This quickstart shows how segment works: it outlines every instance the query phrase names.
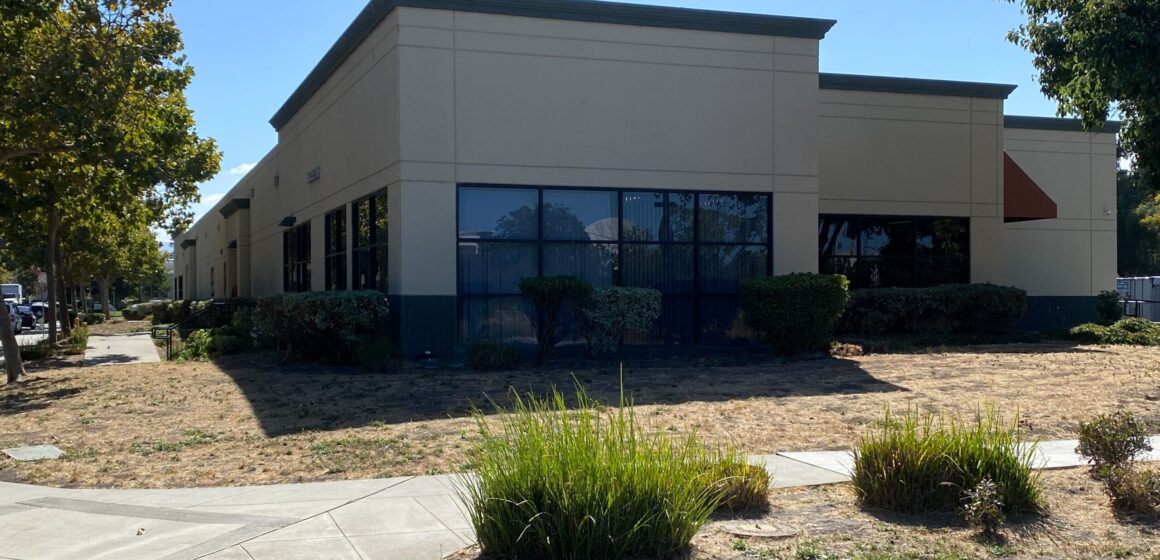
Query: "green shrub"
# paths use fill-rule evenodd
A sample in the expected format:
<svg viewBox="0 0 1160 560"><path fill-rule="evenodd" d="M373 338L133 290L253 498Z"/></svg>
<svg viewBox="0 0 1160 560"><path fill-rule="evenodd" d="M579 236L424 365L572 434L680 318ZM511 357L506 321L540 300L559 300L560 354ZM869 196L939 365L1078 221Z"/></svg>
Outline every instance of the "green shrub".
<svg viewBox="0 0 1160 560"><path fill-rule="evenodd" d="M367 372L381 372L386 370L399 360L399 351L396 345L389 338L383 337L363 344L357 350L356 360L361 370Z"/></svg>
<svg viewBox="0 0 1160 560"><path fill-rule="evenodd" d="M465 363L471 369L479 371L501 371L517 369L521 361L521 356L514 346L497 341L487 340L472 342L467 349Z"/></svg>
<svg viewBox="0 0 1160 560"><path fill-rule="evenodd" d="M538 345L537 362L541 363L549 358L555 346L562 340L563 334L559 329L564 311L569 308L575 310L584 305L592 293L592 285L574 276L550 276L548 277L524 277L519 283L519 288L522 294L529 298L535 311L534 320Z"/></svg>
<svg viewBox="0 0 1160 560"><path fill-rule="evenodd" d="M177 323L189 316L191 312L192 301L188 300L177 300L173 301L158 303L154 308L152 323L156 325L169 325Z"/></svg>
<svg viewBox="0 0 1160 560"><path fill-rule="evenodd" d="M1032 469L1035 452L1033 445L1020 445L1018 423L1005 421L995 410L977 413L971 422L954 419L937 421L929 414L920 417L912 412L900 417L892 416L888 410L880 426L862 438L855 451L855 464L852 480L857 497L863 506L904 512L949 511L957 507L964 492L975 488L985 479L991 479L998 488L998 499L1006 513L1036 512L1040 510L1042 494L1038 476Z"/></svg>
<svg viewBox="0 0 1160 560"><path fill-rule="evenodd" d="M67 353L76 354L84 353L87 348L87 342L89 338L89 331L86 325L77 325L72 330L69 336L65 340L63 346Z"/></svg>
<svg viewBox="0 0 1160 560"><path fill-rule="evenodd" d="M973 488L966 491L964 497L964 517L969 525L979 530L985 535L995 535L1004 523L1006 518L1003 509L1003 504L1000 498L1000 489L990 478L984 478Z"/></svg>
<svg viewBox="0 0 1160 560"><path fill-rule="evenodd" d="M253 313L253 321L260 334L275 340L280 348L310 360L332 360L349 363L358 359L357 349L365 343L387 336L388 305L386 297L378 291L338 291L283 294L259 299Z"/></svg>
<svg viewBox="0 0 1160 560"><path fill-rule="evenodd" d="M1124 309L1119 292L1106 290L1099 293L1096 300L1097 312L1100 322L1106 324L1111 324L1123 318Z"/></svg>
<svg viewBox="0 0 1160 560"><path fill-rule="evenodd" d="M612 287L596 289L578 312L582 332L588 343L589 351L614 352L619 348L625 335L632 332L646 332L650 330L661 315L662 293L657 290L644 288Z"/></svg>
<svg viewBox="0 0 1160 560"><path fill-rule="evenodd" d="M743 460L735 459L733 460L721 460L711 463L704 471L712 492L718 495L719 508L731 510L747 510L762 509L768 506L768 494L771 481L768 473L763 466L749 464Z"/></svg>
<svg viewBox="0 0 1160 560"><path fill-rule="evenodd" d="M1087 323L1075 326L1068 331L1069 338L1083 343L1094 344L1118 344L1148 346L1160 346L1160 326L1146 319L1140 318L1126 318L1107 326L1094 323Z"/></svg>
<svg viewBox="0 0 1160 560"><path fill-rule="evenodd" d="M178 358L184 360L208 360L216 351L214 336L207 329L199 329L191 332L184 338L183 343L177 354Z"/></svg>
<svg viewBox="0 0 1160 560"><path fill-rule="evenodd" d="M711 451L693 436L674 440L661 431L646 431L638 421L630 403L611 408L600 407L577 388L577 409L569 410L563 395L554 389L547 399L514 394L511 412L496 405L499 415L495 422L477 411L476 418L481 435L471 455L477 477L464 477L464 500L469 506L471 520L484 556L511 558L596 558L665 557L685 547L720 502L704 467L723 458L734 459L736 455L723 456Z"/></svg>
<svg viewBox="0 0 1160 560"><path fill-rule="evenodd" d="M122 310L122 314L125 319L134 321L143 320L153 314L156 308L163 304L151 302L143 302L130 305Z"/></svg>
<svg viewBox="0 0 1160 560"><path fill-rule="evenodd" d="M1104 469L1102 477L1106 491L1111 499L1113 508L1122 513L1150 516L1160 515L1160 472L1149 470L1143 470L1129 466Z"/></svg>
<svg viewBox="0 0 1160 560"><path fill-rule="evenodd" d="M839 332L866 335L901 334L934 334L947 333L976 334L999 333L1011 330L1015 322L1022 318L1026 310L1026 292L1017 288L983 284L969 284L919 288L883 288L853 290L848 307L839 326Z"/></svg>
<svg viewBox="0 0 1160 560"><path fill-rule="evenodd" d="M22 361L37 361L46 359L52 356L52 349L47 339L43 339L33 344L20 347L20 353Z"/></svg>
<svg viewBox="0 0 1160 560"><path fill-rule="evenodd" d="M1089 421L1081 421L1079 427L1079 441L1076 452L1088 459L1096 471L1102 468L1116 468L1129 466L1138 455L1152 450L1148 437L1147 425L1128 412L1119 411L1111 414L1103 414Z"/></svg>
<svg viewBox="0 0 1160 560"><path fill-rule="evenodd" d="M826 350L849 299L848 281L844 276L796 273L782 276L751 278L742 281L740 296L741 306L746 324L760 335L762 339L780 353L793 355L805 352Z"/></svg>
<svg viewBox="0 0 1160 560"><path fill-rule="evenodd" d="M87 325L95 325L102 324L106 321L103 313L85 313L80 316L80 320Z"/></svg>

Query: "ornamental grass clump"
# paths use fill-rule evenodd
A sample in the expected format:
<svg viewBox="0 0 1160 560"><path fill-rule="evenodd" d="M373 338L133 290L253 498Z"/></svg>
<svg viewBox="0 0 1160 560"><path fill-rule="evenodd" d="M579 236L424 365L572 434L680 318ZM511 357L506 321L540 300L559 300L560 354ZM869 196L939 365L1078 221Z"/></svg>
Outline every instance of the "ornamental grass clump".
<svg viewBox="0 0 1160 560"><path fill-rule="evenodd" d="M997 501L1002 504L1004 514L1033 513L1041 510L1043 501L1039 475L1032 470L1036 446L1020 444L1018 422L1007 421L993 409L977 412L971 420L937 419L931 414L919 415L913 412L896 418L887 411L880 427L863 437L855 452L855 466L852 480L857 497L863 506L905 512L950 511L959 506L965 491L977 488L983 480L990 479L998 490Z"/></svg>
<svg viewBox="0 0 1160 560"><path fill-rule="evenodd" d="M687 546L691 538L725 500L725 487L707 470L716 463L741 461L738 452L710 450L693 435L673 439L659 431L646 431L638 421L630 403L611 408L598 405L577 388L576 407L570 410L564 396L554 389L546 398L513 394L511 410L497 406L498 417L493 420L477 412L476 418L482 436L472 456L476 476L464 479L463 501L468 505L478 541L485 555L508 558L596 558L665 557Z"/></svg>

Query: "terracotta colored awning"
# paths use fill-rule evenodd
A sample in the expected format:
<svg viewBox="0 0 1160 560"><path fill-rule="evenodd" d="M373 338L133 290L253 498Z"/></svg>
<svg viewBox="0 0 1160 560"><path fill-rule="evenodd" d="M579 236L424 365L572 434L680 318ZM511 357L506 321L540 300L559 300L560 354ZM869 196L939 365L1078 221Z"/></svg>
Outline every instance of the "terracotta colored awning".
<svg viewBox="0 0 1160 560"><path fill-rule="evenodd" d="M1008 154L1004 152L1004 222L1014 222L1045 219L1053 219L1057 217L1057 205L1035 182Z"/></svg>

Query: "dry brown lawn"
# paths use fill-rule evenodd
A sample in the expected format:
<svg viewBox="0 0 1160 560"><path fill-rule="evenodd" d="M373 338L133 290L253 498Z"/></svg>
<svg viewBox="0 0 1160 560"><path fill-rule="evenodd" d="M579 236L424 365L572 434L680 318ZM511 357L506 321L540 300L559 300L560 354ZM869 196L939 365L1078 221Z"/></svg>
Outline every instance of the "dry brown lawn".
<svg viewBox="0 0 1160 560"><path fill-rule="evenodd" d="M601 402L615 403L620 377L615 367L581 370L527 370L503 373L414 369L378 375L312 365L278 367L272 355L253 355L206 363L172 363L33 371L24 382L0 388L0 447L52 443L68 452L67 459L49 463L20 463L0 458L0 479L79 487L177 487L258 484L462 471L475 427L469 413L472 402L485 403L485 394L502 398L510 387L541 392L553 384L567 388L576 380ZM1160 405L1144 398L1160 392L1160 349L1037 344L987 347L937 353L880 355L726 366L704 363L625 365L624 384L648 423L672 433L699 432L706 440L733 442L752 454L789 450L849 448L886 407L965 414L989 402L1018 418L1031 437L1074 438L1077 420L1102 412L1125 408L1160 426Z"/></svg>
<svg viewBox="0 0 1160 560"><path fill-rule="evenodd" d="M0 479L70 487L177 487L258 484L462 471L475 429L470 407L490 395L502 401L509 388L538 392L579 383L596 399L613 404L619 395L620 375L616 368L527 370L502 373L411 369L382 375L308 365L278 367L273 355L254 355L207 362L38 370L19 384L0 386L0 447L53 443L69 453L62 461L23 464L0 458ZM697 430L705 440L731 442L754 454L787 450L849 448L886 407L965 415L988 403L1017 418L1030 437L1073 438L1078 420L1112 410L1127 410L1160 427L1160 404L1152 401L1160 391L1160 349L1033 344L970 348L966 350L740 364L747 359L689 359L625 364L624 385L647 423L674 434ZM801 534L788 540L733 537L722 528L735 518L716 518L696 536L686 557L692 560L796 558L882 560L993 558L1160 558L1160 524L1115 518L1098 483L1083 468L1043 473L1049 512L1044 518L1013 520L1001 541L981 541L954 516L906 517L858 509L850 485L774 490L769 512L752 513L744 520L795 527ZM457 557L475 558L470 549Z"/></svg>

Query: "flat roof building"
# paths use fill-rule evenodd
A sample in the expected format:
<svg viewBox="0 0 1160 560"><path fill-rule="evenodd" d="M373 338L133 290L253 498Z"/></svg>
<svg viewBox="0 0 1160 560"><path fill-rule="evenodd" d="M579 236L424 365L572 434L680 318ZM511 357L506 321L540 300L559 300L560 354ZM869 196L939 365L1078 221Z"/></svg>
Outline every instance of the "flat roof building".
<svg viewBox="0 0 1160 560"><path fill-rule="evenodd" d="M664 292L664 313L656 331L638 342L656 344L726 344L748 336L738 319L737 287L744 276L824 271L846 273L855 288L977 282L1015 285L1030 293L1028 327L1064 325L1094 318L1094 295L1116 287L1116 125L1085 132L1072 120L1004 116L1004 101L1015 86L820 73L818 47L834 21L573 0L373 0L274 116L278 145L190 230L175 238L175 298L197 299L317 290L377 289L389 294L404 353L449 353L463 341L484 338L519 340L535 337L516 283L527 275L573 274L597 285L651 286Z"/></svg>

